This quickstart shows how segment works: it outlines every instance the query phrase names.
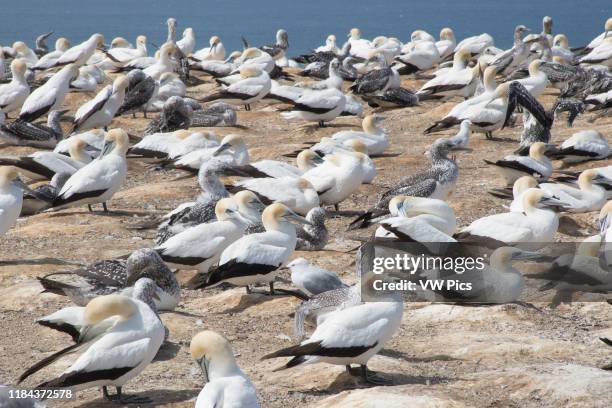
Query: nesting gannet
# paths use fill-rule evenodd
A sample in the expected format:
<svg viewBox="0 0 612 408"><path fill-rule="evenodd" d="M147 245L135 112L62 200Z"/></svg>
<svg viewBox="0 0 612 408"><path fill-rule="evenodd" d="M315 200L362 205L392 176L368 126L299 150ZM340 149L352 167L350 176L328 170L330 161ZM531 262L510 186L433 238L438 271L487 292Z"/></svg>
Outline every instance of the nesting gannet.
<svg viewBox="0 0 612 408"><path fill-rule="evenodd" d="M136 69L129 72L127 76L128 81L128 85L123 103L117 112L117 115L122 115L131 112L134 118L136 110L142 110L144 117L147 118L147 105L154 94L157 84L152 78L146 76L142 70Z"/></svg>
<svg viewBox="0 0 612 408"><path fill-rule="evenodd" d="M62 296L67 296L71 301L79 306L84 306L97 296L112 294L124 294L129 295L134 291L132 287L136 281L142 278L149 278L159 287L158 296L155 300L156 310L174 310L180 299L180 286L174 274L165 264L157 253L152 249L145 248L134 251L127 259L116 259L99 261L85 267L70 271L52 273L39 278L39 281L46 291ZM70 278L70 283L66 283L60 280L50 278L65 275Z"/></svg>
<svg viewBox="0 0 612 408"><path fill-rule="evenodd" d="M297 167L291 165L282 161L270 160L265 159L251 163L245 166L240 166L238 170L252 177L269 177L273 178L294 177L301 177L307 171L324 162L314 150L307 149L302 151L297 155L296 160ZM233 175L232 170L237 168L233 167L228 175Z"/></svg>
<svg viewBox="0 0 612 408"><path fill-rule="evenodd" d="M168 157L169 152L176 146L188 138L193 133L185 129L181 129L168 133L164 132L151 134L144 137L136 144L129 149L129 153L132 155L147 157L164 158Z"/></svg>
<svg viewBox="0 0 612 408"><path fill-rule="evenodd" d="M576 62L576 57L569 47L569 42L567 36L564 34L558 34L554 36L553 44L551 49L553 60L557 57L557 62L565 64L572 64Z"/></svg>
<svg viewBox="0 0 612 408"><path fill-rule="evenodd" d="M100 157L75 172L65 184L54 203L54 208L59 209L82 204L89 204L102 203L105 211L107 211L106 201L110 199L122 186L127 174L127 164L125 155L129 146L129 141L127 133L121 129L113 129L106 134L104 147Z"/></svg>
<svg viewBox="0 0 612 408"><path fill-rule="evenodd" d="M511 204L507 208L512 212L523 212L523 194L528 190L532 188L537 188L538 184L537 180L531 176L523 176L516 180L513 185L510 192L508 188L498 189L493 189L489 191L490 194L496 197L504 199L512 198Z"/></svg>
<svg viewBox="0 0 612 408"><path fill-rule="evenodd" d="M574 134L563 142L560 148L547 155L555 159L561 159L565 162L570 163L576 163L591 160L598 160L606 158L610 155L610 147L607 141L599 131L589 129L578 132Z"/></svg>
<svg viewBox="0 0 612 408"><path fill-rule="evenodd" d="M173 268L186 269L195 269L201 272L207 272L209 268L217 263L222 252L232 243L244 235L248 222L249 221L240 214L238 206L231 198L223 198L215 205L216 222L201 224L187 229L171 237L162 244L155 248L165 262Z"/></svg>
<svg viewBox="0 0 612 408"><path fill-rule="evenodd" d="M511 185L519 178L526 175L530 175L542 180L548 179L552 172L552 163L544 154L547 145L541 142L537 142L532 144L529 150L529 156L522 156L510 155L501 160L493 162L485 159L485 163L495 166L499 170L507 185Z"/></svg>
<svg viewBox="0 0 612 408"><path fill-rule="evenodd" d="M178 142L170 146L166 154L160 153L162 152L157 153L156 157L163 158L170 160L183 156L198 149L205 149L219 146L219 140L215 135L209 132L192 132L186 131L181 135L186 135L187 137L181 137Z"/></svg>
<svg viewBox="0 0 612 408"><path fill-rule="evenodd" d="M335 273L311 264L304 258L299 257L295 259L286 266L291 272L291 280L293 285L305 293L310 296L317 295L324 292L341 288L345 288L348 286L342 282Z"/></svg>
<svg viewBox="0 0 612 408"><path fill-rule="evenodd" d="M34 180L47 179L51 179L56 173L63 173L71 175L93 159L84 151L87 144L78 138L76 138L71 141L69 152L70 156L54 152L40 151L27 156L16 158L0 158L0 165L8 165L17 167L23 175Z"/></svg>
<svg viewBox="0 0 612 408"><path fill-rule="evenodd" d="M215 60L207 60L201 61L191 64L190 68L192 69L201 71L216 78L225 77L229 75L237 69L237 65L235 62L243 53L239 51L233 51L226 59L221 61Z"/></svg>
<svg viewBox="0 0 612 408"><path fill-rule="evenodd" d="M315 251L322 250L328 242L328 232L325 225L325 221L327 214L326 210L320 207L314 207L307 213L305 217L309 222L311 224L305 224L302 226L296 226L297 241L296 244L296 250L311 251Z"/></svg>
<svg viewBox="0 0 612 408"><path fill-rule="evenodd" d="M173 54L177 48L174 44L170 43L166 43L159 49L159 56L155 63L143 69L144 74L149 77L155 80L159 80L162 74L166 72L173 72L175 69L175 63L171 58L171 54Z"/></svg>
<svg viewBox="0 0 612 408"><path fill-rule="evenodd" d="M24 120L18 119L10 123L3 123L2 117L0 117L0 140L11 145L24 146L28 146L40 148L54 148L63 137L63 133L60 124L60 120L67 110L61 111L51 111L48 115L46 125L38 123L31 123Z"/></svg>
<svg viewBox="0 0 612 408"><path fill-rule="evenodd" d="M250 110L250 105L260 100L267 95L271 88L270 78L266 72L252 66L249 65L240 67L240 80L228 86L220 91L207 96L200 100L202 102L208 102L218 100L222 100L228 103L236 105L244 105L246 110Z"/></svg>
<svg viewBox="0 0 612 408"><path fill-rule="evenodd" d="M225 60L226 52L225 48L219 37L215 35L209 38L209 47L204 48L197 51L193 53L192 58L193 58L199 61L221 61Z"/></svg>
<svg viewBox="0 0 612 408"><path fill-rule="evenodd" d="M207 161L213 158L224 161L228 164L239 166L247 165L250 160L247 147L242 137L234 134L229 134L222 139L220 146L196 150L178 158L174 162L174 167L189 171L196 171Z"/></svg>
<svg viewBox="0 0 612 408"><path fill-rule="evenodd" d="M260 49L272 56L276 61L284 57L285 57L289 45L288 40L288 35L287 31L283 29L279 29L276 34L276 43L272 45L263 45Z"/></svg>
<svg viewBox="0 0 612 408"><path fill-rule="evenodd" d="M65 37L61 37L56 40L55 46L55 50L46 54L40 58L38 62L31 68L34 70L45 70L53 67L58 60L70 47L70 43Z"/></svg>
<svg viewBox="0 0 612 408"><path fill-rule="evenodd" d="M465 148L446 139L437 139L429 149L429 156L431 160L431 166L401 180L393 187L382 194L375 205L351 222L349 229L366 227L376 220L389 214L389 203L392 198L399 195L433 198L445 200L452 192L455 186L459 171L458 167L455 161L447 156L452 150L464 150Z"/></svg>
<svg viewBox="0 0 612 408"><path fill-rule="evenodd" d="M606 189L595 184L601 177L597 171L598 170L590 169L582 172L578 178L577 182L579 189L562 184L548 183L539 184L539 188L550 193L561 202L565 210L569 212L580 213L600 210L606 202Z"/></svg>
<svg viewBox="0 0 612 408"><path fill-rule="evenodd" d="M584 99L584 103L594 106L590 109L591 111L607 109L612 107L612 89L608 90L610 91L594 94L589 95Z"/></svg>
<svg viewBox="0 0 612 408"><path fill-rule="evenodd" d="M212 287L224 282L240 286L246 286L247 293L251 292L250 285L258 283L269 283L270 293L274 294L273 282L279 268L285 264L294 251L297 238L294 225L290 221L307 224L307 220L295 213L286 206L280 203L273 203L262 212L262 222L266 230L266 232L247 235L236 241L223 251L218 267L210 271L207 277L197 276L190 282L191 287Z"/></svg>
<svg viewBox="0 0 612 408"><path fill-rule="evenodd" d="M30 191L21 181L18 177L18 173L16 168L8 166L0 167L0 235L4 235L13 225L19 216L22 208L23 198L23 189Z"/></svg>
<svg viewBox="0 0 612 408"><path fill-rule="evenodd" d="M69 90L70 83L78 74L78 66L75 64L68 64L55 74L43 85L32 92L24 102L20 112L19 119L30 122L54 110L57 110L62 104L66 95Z"/></svg>
<svg viewBox="0 0 612 408"><path fill-rule="evenodd" d="M81 352L74 363L58 377L42 383L38 387L70 388L74 391L101 386L104 398L121 403L144 403L144 399L130 398L122 394L122 386L142 372L155 356L164 339L165 329L155 312L143 302L122 295L107 295L94 299L86 306L84 314L85 332L92 326L96 325L109 318L115 319L107 330L100 333L86 342L70 346L53 355L53 359L45 359L25 372L29 375L52 363L68 353ZM117 387L117 394L111 398L108 393L107 386ZM28 376L22 375L20 382Z"/></svg>
<svg viewBox="0 0 612 408"><path fill-rule="evenodd" d="M352 28L347 35L348 39L347 43L351 45L350 52L351 55L365 59L367 59L368 55L372 48L371 42L360 37L362 34L360 28Z"/></svg>
<svg viewBox="0 0 612 408"><path fill-rule="evenodd" d="M298 177L284 177L280 178L262 178L248 179L239 181L234 184L234 191L245 190L251 191L257 195L264 204L269 204L275 202L283 203L293 211L304 215L313 208L319 207L319 198L317 191L309 181L304 178Z"/></svg>
<svg viewBox="0 0 612 408"><path fill-rule="evenodd" d="M612 32L612 17L608 18L604 24L604 31L593 39L589 44L585 46L583 50L583 54L587 54L592 50L600 45L605 39L609 37L609 33Z"/></svg>
<svg viewBox="0 0 612 408"><path fill-rule="evenodd" d="M227 104L223 102L218 102L208 106L210 107L194 111L191 122L191 127L207 127L224 126L228 127L235 126L237 122L236 108L232 105Z"/></svg>
<svg viewBox="0 0 612 408"><path fill-rule="evenodd" d="M235 64L241 67L244 65L255 68L268 73L271 78L276 78L279 68L277 68L273 57L261 50L256 48L246 48L241 54L241 55L234 60ZM231 73L235 73L238 71L234 71Z"/></svg>
<svg viewBox="0 0 612 408"><path fill-rule="evenodd" d="M579 61L581 64L590 65L601 65L612 69L612 36L607 36L609 37L604 38L600 44L589 52L588 54L580 58Z"/></svg>
<svg viewBox="0 0 612 408"><path fill-rule="evenodd" d="M395 57L395 61L399 63L396 67L398 73L402 75L407 75L430 69L440 62L441 58L438 49L433 41L422 40L413 42L404 47L402 55Z"/></svg>
<svg viewBox="0 0 612 408"><path fill-rule="evenodd" d="M538 204L556 206L560 205L559 201L553 198L548 198L543 190L535 189L529 189L523 195L523 212L512 212L490 215L474 221L454 237L459 240L478 240L485 242L488 238L524 249L538 249L552 240L560 222L558 216L553 210L545 208L538 208Z"/></svg>
<svg viewBox="0 0 612 408"><path fill-rule="evenodd" d="M164 103L172 96L184 97L186 93L186 86L176 74L172 72L165 72L160 76L159 80L154 83L152 94L149 99L145 109L152 112L163 110ZM200 109L199 103L192 106L192 109Z"/></svg>
<svg viewBox="0 0 612 408"><path fill-rule="evenodd" d="M379 155L383 153L389 147L389 142L385 130L381 127L377 126L386 118L378 115L367 115L362 122L363 131L341 131L336 133L331 136L332 139L342 142L355 139L360 140L367 147L367 151L370 156Z"/></svg>
<svg viewBox="0 0 612 408"><path fill-rule="evenodd" d="M194 336L190 344L190 351L192 356L196 361L203 372L205 385L196 399L195 408L228 408L232 407L249 408L259 408L256 389L251 381L237 365L230 343L218 333L210 331L202 331Z"/></svg>
<svg viewBox="0 0 612 408"><path fill-rule="evenodd" d="M370 358L380 351L385 344L395 333L399 329L403 313L403 303L399 301L374 302L357 305L333 312L327 314L325 319L316 329L309 339L303 341L298 345L289 347L264 356L263 359L282 357L293 357L283 368L288 368L303 364L311 364L319 362L346 366L351 375L351 364L357 364L361 366L360 374L365 381L380 385L388 382L370 372L367 368L367 364Z"/></svg>
<svg viewBox="0 0 612 408"><path fill-rule="evenodd" d="M295 119L316 122L318 122L319 127L325 126L325 122L329 122L339 116L344 110L346 103L346 97L342 92L334 88L322 90L305 90L297 99L294 105L289 112L283 112L281 115L286 119L291 120Z"/></svg>
<svg viewBox="0 0 612 408"><path fill-rule="evenodd" d="M113 68L117 65L121 66L136 58L146 57L148 55L147 46L147 37L143 35L139 35L136 39L136 48L128 47L113 47L104 53L106 59L95 65L104 67Z"/></svg>
<svg viewBox="0 0 612 408"><path fill-rule="evenodd" d="M102 128L106 129L123 103L129 82L127 76L121 75L114 80L113 85L109 85L103 89L92 99L79 107L76 113L71 133L89 130L95 128Z"/></svg>
<svg viewBox="0 0 612 408"><path fill-rule="evenodd" d="M20 59L14 59L11 63L10 67L12 75L12 79L8 84L0 85L0 111L7 115L16 110L20 109L30 93L30 88L25 77L27 67L24 61Z"/></svg>
<svg viewBox="0 0 612 408"><path fill-rule="evenodd" d="M79 44L68 49L59 57L55 63L47 68L49 69L54 67L67 65L69 64L73 64L78 67L84 65L92 56L96 49L103 48L104 46L104 37L100 34L93 34L89 39Z"/></svg>
<svg viewBox="0 0 612 408"><path fill-rule="evenodd" d="M166 100L163 104L160 115L156 118L150 121L144 131L144 135L149 135L154 133L169 132L179 129L185 129L189 128L193 114L193 109L187 99L177 96L172 96ZM146 109L151 110L151 105L149 104Z"/></svg>
<svg viewBox="0 0 612 408"><path fill-rule="evenodd" d="M95 129L85 132L67 137L58 142L53 151L62 154L69 155L71 145L76 138L80 139L86 143L85 152L92 157L98 157L104 145L104 139L107 133L102 129Z"/></svg>

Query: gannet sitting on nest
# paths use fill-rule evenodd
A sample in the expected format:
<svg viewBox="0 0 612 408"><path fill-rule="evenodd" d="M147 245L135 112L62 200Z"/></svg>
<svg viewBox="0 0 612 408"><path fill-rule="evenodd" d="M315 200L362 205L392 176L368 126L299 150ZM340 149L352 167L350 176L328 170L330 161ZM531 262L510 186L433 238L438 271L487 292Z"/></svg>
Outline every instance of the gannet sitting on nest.
<svg viewBox="0 0 612 408"><path fill-rule="evenodd" d="M203 372L205 385L199 394L195 403L195 408L225 407L260 408L257 398L257 393L255 387L251 381L237 365L229 342L219 334L211 331L202 331L194 336L190 344L190 351L192 356L196 361Z"/></svg>
<svg viewBox="0 0 612 408"><path fill-rule="evenodd" d="M209 148L199 149L178 157L174 160L173 167L188 171L195 172L206 162L214 158L217 160L223 161L229 165L239 166L243 166L248 164L250 160L248 152L248 147L241 136L234 134L228 134L222 140L218 146L213 146Z"/></svg>
<svg viewBox="0 0 612 408"><path fill-rule="evenodd" d="M250 111L250 105L264 98L271 89L271 83L270 78L266 72L253 66L245 65L240 68L240 75L241 79L231 84L220 91L207 96L199 100L201 102L207 102L221 100L234 105L244 105L246 110Z"/></svg>
<svg viewBox="0 0 612 408"><path fill-rule="evenodd" d="M25 77L27 67L24 61L20 59L14 59L11 63L10 67L12 75L12 79L8 84L0 85L0 112L8 115L15 110L20 109L30 93L30 87Z"/></svg>
<svg viewBox="0 0 612 408"><path fill-rule="evenodd" d="M578 178L578 189L563 184L545 183L540 184L539 188L550 193L564 205L566 211L576 213L595 211L600 210L606 202L606 190L595 184L601 177L597 171L598 170L590 169L582 172Z"/></svg>
<svg viewBox="0 0 612 408"><path fill-rule="evenodd" d="M172 96L163 103L161 114L156 118L150 121L144 131L145 135L161 132L168 132L180 129L186 129L190 127L193 110L187 100L178 96Z"/></svg>
<svg viewBox="0 0 612 408"><path fill-rule="evenodd" d="M475 220L454 237L460 241L471 241L482 242L486 247L488 239L525 249L538 249L552 241L559 224L558 214L550 209L538 208L538 204L557 207L562 205L557 199L546 197L546 192L538 189L529 189L523 195L523 212L513 212L491 215Z"/></svg>
<svg viewBox="0 0 612 408"><path fill-rule="evenodd" d="M126 91L125 99L116 114L121 115L131 112L134 118L137 110L142 110L145 118L147 117L147 105L154 94L158 86L152 78L146 76L142 70L138 69L134 69L128 73L127 77L129 82Z"/></svg>
<svg viewBox="0 0 612 408"><path fill-rule="evenodd" d="M590 65L599 65L607 67L612 69L612 37L608 36L595 48L586 55L580 58L579 61L581 64Z"/></svg>
<svg viewBox="0 0 612 408"><path fill-rule="evenodd" d="M19 216L22 208L23 198L23 188L27 191L32 191L24 185L18 177L18 173L16 167L4 166L0 168L0 236L5 234L14 224Z"/></svg>
<svg viewBox="0 0 612 408"><path fill-rule="evenodd" d="M122 186L127 175L127 168L126 153L129 146L129 141L127 133L121 129L113 129L106 134L104 148L100 157L75 172L65 184L53 205L54 209L60 209L81 204L90 204L102 203L104 211L108 211L106 203Z"/></svg>
<svg viewBox="0 0 612 408"><path fill-rule="evenodd" d="M610 155L610 147L606 139L598 131L589 129L578 132L573 135L562 143L561 147L546 155L554 159L560 159L567 163L576 163L591 160L598 160L606 158Z"/></svg>
<svg viewBox="0 0 612 408"><path fill-rule="evenodd" d="M467 98L474 94L478 83L479 72L480 68L478 64L472 68L468 67L467 63L470 57L469 51L463 50L459 50L454 56L453 67L424 84L416 94L420 101L436 97L451 96L460 96Z"/></svg>
<svg viewBox="0 0 612 408"><path fill-rule="evenodd" d="M485 159L485 163L495 166L499 171L509 187L519 178L526 175L530 175L542 180L548 179L552 173L552 163L544 154L547 148L546 144L541 142L537 142L532 144L529 150L529 156L522 156L510 155L501 160L493 162Z"/></svg>
<svg viewBox="0 0 612 408"><path fill-rule="evenodd" d="M109 318L115 319L109 328L87 342L70 346L54 354L52 358L46 358L28 370L20 378L21 383L27 376L56 361L69 353L82 352L76 361L58 377L40 384L37 388L68 388L74 391L101 386L104 398L121 403L143 403L149 400L127 397L122 394L122 387L145 369L155 356L164 339L165 329L155 312L142 301L119 295L109 295L94 299L87 306L84 313L86 325L91 327L99 324ZM112 397L108 395L107 386L117 387L117 394Z"/></svg>
<svg viewBox="0 0 612 408"><path fill-rule="evenodd" d="M291 272L291 280L293 285L308 295L311 296L332 290L349 287L341 281L335 273L319 267L312 265L304 258L299 257L295 259L286 266Z"/></svg>
<svg viewBox="0 0 612 408"><path fill-rule="evenodd" d="M268 177L272 178L295 177L300 177L309 170L323 163L323 159L313 150L307 149L301 151L296 157L296 161L297 167L291 165L285 162L274 160L267 160L267 159L256 161L244 166L234 166L228 169L227 175L237 175L233 172L237 170L252 178L257 178Z"/></svg>
<svg viewBox="0 0 612 408"><path fill-rule="evenodd" d="M335 133L331 136L332 139L342 142L355 139L360 140L366 146L368 154L371 156L380 155L388 148L389 144L385 130L381 127L377 127L385 118L381 116L369 114L365 117L362 122L363 131L342 131Z"/></svg>
<svg viewBox="0 0 612 408"><path fill-rule="evenodd" d="M250 285L261 283L269 283L270 289L270 294L274 294L273 282L279 268L285 264L294 251L297 239L295 228L290 221L308 224L307 220L295 213L286 206L280 203L274 203L266 208L262 215L262 221L266 231L262 233L257 233L244 236L229 246L221 255L219 266L211 271L207 276L196 275L188 284L193 288L202 288L214 286L224 282L240 286L246 286L247 293L251 293Z"/></svg>

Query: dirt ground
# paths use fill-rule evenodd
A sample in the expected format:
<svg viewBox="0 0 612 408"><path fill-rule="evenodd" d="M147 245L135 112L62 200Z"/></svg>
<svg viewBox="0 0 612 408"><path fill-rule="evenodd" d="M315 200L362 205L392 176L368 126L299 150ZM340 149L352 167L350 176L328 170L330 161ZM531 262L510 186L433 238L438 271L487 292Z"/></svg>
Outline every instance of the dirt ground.
<svg viewBox="0 0 612 408"><path fill-rule="evenodd" d="M203 385L199 369L188 353L191 336L203 329L217 330L231 341L239 365L255 382L262 407L398 407L543 407L608 407L612 399L612 374L597 368L612 361L612 351L597 339L604 335L612 336L612 306L600 302L567 304L553 310L542 304L543 312L512 305L470 308L446 305L406 304L402 328L371 363L371 368L393 378L395 386L370 388L345 374L344 368L322 364L274 372L282 360L260 361L262 355L292 344L292 316L297 300L244 294L244 289L218 290L184 291L177 311L160 315L170 331L169 343L164 346L159 358L126 386L123 392L151 397L158 407L190 407ZM14 384L21 372L40 359L69 344L69 338L36 324L34 320L69 304L63 297L43 293L35 278L49 272L72 268L65 265L29 265L22 262L45 257L84 263L126 255L135 249L153 246L154 230L139 231L125 228L154 215L161 214L199 194L196 178L176 179L185 174L177 170L155 171L139 160L130 160L128 181L109 203L110 214L79 207L20 219L15 227L0 239L0 260L18 260L16 264L0 265L0 384ZM455 134L457 129L435 135L423 135L423 130L458 102L453 100L444 103L426 102L417 107L386 111L384 125L392 143L388 153L398 153L398 157L376 158L377 175L372 185L364 185L341 205L341 209L365 209L375 201L378 193L402 177L410 174L429 163L423 153L434 138ZM502 212L503 201L486 194L488 189L502 185L495 171L483 163L483 158L498 159L516 149L521 126L496 132L494 140L486 140L482 134L473 134L470 144L474 151L457 153L460 170L458 185L450 201L461 227L484 215ZM238 111L238 128L214 128L218 135L237 133L245 136L252 159L282 159L281 155L341 130L360 128L360 118L342 116L323 129L283 120L273 104L257 103L252 112ZM372 232L346 232L349 218L329 219L330 241L324 251L294 253L335 272L348 283L354 282L354 253L345 252L357 244L350 238ZM580 130L593 128L612 138L612 117L588 124L589 113L578 117L573 128L567 128L561 117L554 123L552 141L558 143ZM49 402L49 407L108 407L97 388L80 392L74 402ZM115 120L112 127L122 127L132 134L141 135L148 120L126 116ZM572 216L584 234L596 231L595 213ZM61 372L67 366L59 364L36 374L23 385L32 386ZM0 156L25 155L35 150L27 148L0 147ZM72 112L91 95L71 95L65 101ZM550 108L558 91L550 90L541 100ZM214 88L208 83L188 90L196 94ZM576 169L608 165L608 160L572 167ZM404 85L415 90L423 81L404 80ZM558 234L558 241L575 241L581 237ZM184 283L193 273L181 272L178 278Z"/></svg>

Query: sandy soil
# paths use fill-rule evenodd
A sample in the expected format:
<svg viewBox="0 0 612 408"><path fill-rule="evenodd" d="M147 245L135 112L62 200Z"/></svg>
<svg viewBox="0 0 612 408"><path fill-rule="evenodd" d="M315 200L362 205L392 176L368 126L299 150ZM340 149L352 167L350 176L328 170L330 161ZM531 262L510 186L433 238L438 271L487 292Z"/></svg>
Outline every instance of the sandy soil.
<svg viewBox="0 0 612 408"><path fill-rule="evenodd" d="M292 343L292 314L298 302L292 299L245 295L243 289L228 290L184 291L177 311L161 315L170 332L169 344L164 347L159 360L126 386L124 392L150 396L159 407L189 407L202 386L201 374L187 351L190 339L198 330L213 329L225 335L232 343L239 364L256 383L262 407L334 406L367 407L417 406L422 407L534 407L549 406L588 407L609 406L612 399L612 375L596 368L612 360L612 350L599 342L598 337L612 334L610 306L604 303L580 303L541 312L512 305L468 308L444 305L406 304L402 329L371 362L371 367L393 377L395 386L363 390L365 385L346 375L343 368L323 364L273 373L282 361L260 361L261 356ZM127 184L109 203L112 213L90 212L81 207L19 219L16 227L0 239L0 259L30 260L42 257L58 258L84 263L125 255L137 248L153 246L154 230L136 231L125 227L164 212L198 195L196 178L176 179L184 174L179 171L153 171L140 161L130 160ZM41 358L69 344L68 338L36 324L35 319L69 304L62 297L43 293L34 278L48 272L69 269L69 265L0 265L0 383L13 384L23 370ZM392 143L388 153L398 153L397 157L375 159L378 174L372 185L365 185L341 205L341 209L364 209L374 202L378 193L397 180L428 164L423 152L438 135L423 135L423 129L450 109L457 101L427 102L418 107L387 111L385 125ZM457 154L461 174L451 202L461 227L479 217L502 211L502 201L486 194L487 189L501 185L495 171L483 164L483 158L497 159L515 150L521 129L517 127L496 132L494 141L485 140L484 135L474 134L471 142L472 152ZM252 159L270 158L279 159L281 155L340 130L360 128L360 118L342 117L323 129L283 120L273 104L259 103L252 112L238 111L239 128L214 128L216 134L238 133L246 137ZM357 234L345 231L349 218L329 219L330 242L324 251L295 253L337 273L348 282L354 282L354 254L344 252L357 244L349 239ZM552 140L558 143L580 129L593 128L612 137L612 117L604 118L593 124L587 123L588 114L578 118L573 129L567 129L563 120L556 121ZM96 389L79 392L75 402L49 402L52 407L108 407ZM112 124L140 136L148 121L121 116ZM30 387L61 372L61 365L46 369L26 381ZM594 213L571 217L587 232L595 230ZM25 155L34 149L2 147L0 156ZM69 95L66 104L73 112L89 95ZM550 108L557 92L552 91L541 99ZM189 90L195 94L213 88L209 83ZM422 81L405 80L405 85L415 90ZM585 164L576 169L606 165L608 161ZM578 237L558 234L559 241L574 241ZM179 278L184 282L193 274L181 271Z"/></svg>

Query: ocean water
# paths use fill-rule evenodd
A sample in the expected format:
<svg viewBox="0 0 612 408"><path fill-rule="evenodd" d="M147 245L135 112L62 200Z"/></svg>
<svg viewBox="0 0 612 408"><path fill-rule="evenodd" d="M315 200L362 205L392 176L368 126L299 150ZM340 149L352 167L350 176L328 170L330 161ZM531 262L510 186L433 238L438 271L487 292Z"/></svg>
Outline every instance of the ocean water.
<svg viewBox="0 0 612 408"><path fill-rule="evenodd" d="M567 34L572 46L584 45L602 31L605 20L612 15L612 0L353 0L258 0L254 1L232 0L31 0L12 1L2 0L3 5L0 17L0 44L9 45L19 39L31 45L39 34L53 30L56 34L48 44L52 47L56 36L66 36L74 44L85 39L93 32L102 32L109 40L116 36L122 36L134 42L137 35L146 34L151 42L161 44L166 38L166 19L171 16L177 18L179 36L185 27L193 27L197 37L197 48L206 47L210 35L219 35L228 50L241 49L240 36L245 36L253 45L272 44L277 28L284 28L289 32L290 55L295 55L322 44L328 34L336 34L339 43L343 42L351 27L360 27L366 39L380 35L395 36L406 42L414 29L425 29L436 37L443 26L452 26L458 39L485 32L491 33L499 47L511 46L513 28L518 24L524 24L535 32L541 32L541 20L544 15L553 16L553 32Z"/></svg>

